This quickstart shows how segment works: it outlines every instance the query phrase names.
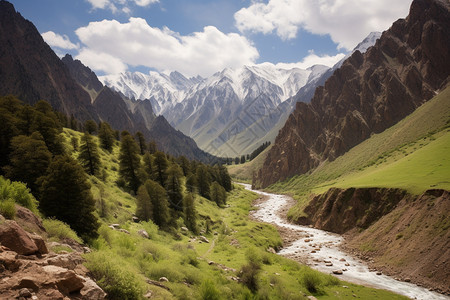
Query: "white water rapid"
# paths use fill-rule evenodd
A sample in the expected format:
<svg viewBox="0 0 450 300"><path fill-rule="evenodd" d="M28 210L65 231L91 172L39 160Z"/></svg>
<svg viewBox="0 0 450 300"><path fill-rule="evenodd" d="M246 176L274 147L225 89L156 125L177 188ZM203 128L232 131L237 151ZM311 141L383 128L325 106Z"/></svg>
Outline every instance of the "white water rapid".
<svg viewBox="0 0 450 300"><path fill-rule="evenodd" d="M408 297L413 299L428 300L442 299L446 300L450 299L450 297L437 293L411 283L399 281L385 275L377 275L377 272L370 271L366 264L339 249L339 244L344 240L340 235L309 227L291 224L279 215L282 208L287 205L289 198L288 196L269 193L251 189L251 185L243 184L247 190L250 190L263 196L267 196L267 200L257 205L258 210L253 212L253 216L260 221L273 224L293 231L302 233L303 237L297 240L290 246L282 249L278 254L291 258L294 257L302 258L311 267L325 273L331 273L337 270L342 270L342 275L337 275L340 279L359 284L376 288L388 290Z"/></svg>

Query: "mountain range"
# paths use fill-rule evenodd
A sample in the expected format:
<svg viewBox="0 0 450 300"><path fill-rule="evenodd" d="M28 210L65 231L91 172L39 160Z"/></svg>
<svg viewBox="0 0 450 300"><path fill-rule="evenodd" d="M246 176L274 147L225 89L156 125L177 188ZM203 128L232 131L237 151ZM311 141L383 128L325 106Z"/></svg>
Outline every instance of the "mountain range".
<svg viewBox="0 0 450 300"><path fill-rule="evenodd" d="M92 71L78 60L74 60L69 56L60 59L46 43L34 25L22 17L9 2L1 0L0 5L0 42L1 46L0 57L0 95L7 95L11 94L28 104L33 104L42 99L46 100L58 111L68 116L72 115L81 122L92 119L97 122L106 121L116 130L127 130L133 133L141 131L148 140L155 140L159 149L174 155L184 155L189 158L208 162L214 160L214 157L199 149L193 140L172 127L162 116L156 117L149 101L134 101L103 85Z"/></svg>
<svg viewBox="0 0 450 300"><path fill-rule="evenodd" d="M342 64L343 60L331 68L321 65L315 65L307 69L294 68L283 69L268 63L232 69L228 68L214 74L208 78L194 77L188 78L177 72L166 74L152 71L148 74L127 72L115 75L100 76L100 80L106 85L132 99L149 100L156 114L163 114L173 126L194 139L201 149L219 156L238 156L251 152L262 143L273 140L297 101L309 102L315 88L322 83ZM381 33L372 33L354 49L364 52L374 43Z"/></svg>
<svg viewBox="0 0 450 300"><path fill-rule="evenodd" d="M393 24L390 29L384 32L374 45L363 54L356 50L326 81L324 85L317 88L310 103L297 102L295 109L278 135L262 167L254 179L254 186L263 187L298 174L304 174L311 171L325 161L332 161L373 134L379 133L396 123L439 92L449 83L450 65L450 17L448 1L417 0L412 3L409 15L406 19L400 19Z"/></svg>

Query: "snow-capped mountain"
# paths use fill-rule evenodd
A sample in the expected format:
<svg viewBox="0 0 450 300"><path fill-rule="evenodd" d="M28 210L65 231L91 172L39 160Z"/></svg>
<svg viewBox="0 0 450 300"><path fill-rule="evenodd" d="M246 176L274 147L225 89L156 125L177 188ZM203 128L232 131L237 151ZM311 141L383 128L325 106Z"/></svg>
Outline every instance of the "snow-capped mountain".
<svg viewBox="0 0 450 300"><path fill-rule="evenodd" d="M103 83L128 97L141 100L150 99L155 114L162 114L175 127L195 140L200 148L219 156L234 156L249 153L267 139L273 140L281 122L285 121L297 101L309 102L316 87L324 82L345 59L331 68L319 64L306 69L297 68L287 69L278 68L270 63L242 67L234 69L227 68L207 78L196 77L188 78L177 72L168 74L153 72L146 74L137 72L133 73L127 72L122 74L99 77ZM372 33L353 50L364 52L374 43L381 33Z"/></svg>

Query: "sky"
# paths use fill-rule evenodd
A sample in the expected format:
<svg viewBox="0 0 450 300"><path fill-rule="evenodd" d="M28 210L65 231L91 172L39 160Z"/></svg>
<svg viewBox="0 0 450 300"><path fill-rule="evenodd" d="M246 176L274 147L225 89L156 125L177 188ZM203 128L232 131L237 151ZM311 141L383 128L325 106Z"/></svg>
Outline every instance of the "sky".
<svg viewBox="0 0 450 300"><path fill-rule="evenodd" d="M316 64L333 65L349 52L371 32L387 30L396 19L407 17L411 0L223 0L33 0L12 0L16 10L35 25L45 40L60 57L68 53L95 71L97 75L115 74L127 71L147 72L151 70L162 72L178 71L186 76L209 76L227 67L231 68L269 62L281 68L299 67L304 69Z"/></svg>

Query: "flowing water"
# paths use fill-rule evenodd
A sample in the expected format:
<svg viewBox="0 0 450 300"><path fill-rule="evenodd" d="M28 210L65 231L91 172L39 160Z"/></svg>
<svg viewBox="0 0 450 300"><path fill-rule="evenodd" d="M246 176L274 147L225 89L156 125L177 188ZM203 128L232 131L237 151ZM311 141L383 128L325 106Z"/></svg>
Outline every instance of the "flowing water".
<svg viewBox="0 0 450 300"><path fill-rule="evenodd" d="M252 190L250 185L243 184L247 190L253 191L263 196L266 196L267 200L257 205L258 210L253 213L254 217L263 222L272 223L276 225L293 231L297 233L301 233L302 237L294 242L291 246L282 249L278 254L306 262L309 266L325 273L331 273L338 270L342 271L342 275L337 275L340 279L359 284L376 288L388 290L408 297L414 299L422 299L426 300L430 299L450 299L450 297L437 293L411 283L399 281L385 275L381 275L374 271L370 271L367 265L360 260L340 250L339 245L343 240L340 235L305 226L291 224L280 215L280 210L287 205L290 200L288 196L263 192L256 190Z"/></svg>

